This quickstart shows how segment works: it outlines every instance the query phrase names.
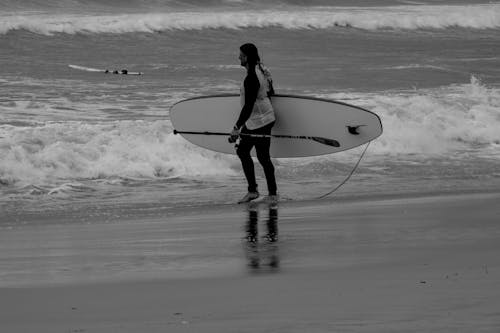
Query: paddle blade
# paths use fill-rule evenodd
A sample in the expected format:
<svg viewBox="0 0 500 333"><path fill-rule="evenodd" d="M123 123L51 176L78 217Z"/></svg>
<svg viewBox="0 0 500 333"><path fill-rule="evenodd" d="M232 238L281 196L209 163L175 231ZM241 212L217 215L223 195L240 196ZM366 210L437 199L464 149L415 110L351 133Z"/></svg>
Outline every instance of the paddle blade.
<svg viewBox="0 0 500 333"><path fill-rule="evenodd" d="M320 137L312 137L312 141L313 140L319 143L335 147L340 147L340 143L336 140Z"/></svg>

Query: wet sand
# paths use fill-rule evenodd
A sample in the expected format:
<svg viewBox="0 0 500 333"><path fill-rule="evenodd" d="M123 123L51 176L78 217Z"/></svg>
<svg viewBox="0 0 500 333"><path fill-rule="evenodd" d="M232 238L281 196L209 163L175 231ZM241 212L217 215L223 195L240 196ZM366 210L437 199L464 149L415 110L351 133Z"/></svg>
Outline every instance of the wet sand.
<svg viewBox="0 0 500 333"><path fill-rule="evenodd" d="M114 220L90 219L80 223L66 223L71 214L49 223L41 216L39 223L1 229L0 237L0 332L496 332L500 331L500 204L500 193L414 197L382 200L324 201L282 203L277 207L260 207L249 209L236 205L194 209L170 215L133 212Z"/></svg>

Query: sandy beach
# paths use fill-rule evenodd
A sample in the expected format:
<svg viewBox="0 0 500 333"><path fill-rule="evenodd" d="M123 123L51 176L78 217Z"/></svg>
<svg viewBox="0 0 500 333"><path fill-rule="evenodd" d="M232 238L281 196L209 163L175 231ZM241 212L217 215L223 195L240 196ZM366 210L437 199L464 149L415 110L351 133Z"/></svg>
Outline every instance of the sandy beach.
<svg viewBox="0 0 500 333"><path fill-rule="evenodd" d="M385 332L498 332L500 328L500 228L498 224L500 192L374 200L286 202L276 207L258 207L250 209L235 205L201 208L172 215L143 213L124 214L119 219L67 225L62 218L42 227L35 224L6 228L0 233L1 286L0 291L0 332Z"/></svg>

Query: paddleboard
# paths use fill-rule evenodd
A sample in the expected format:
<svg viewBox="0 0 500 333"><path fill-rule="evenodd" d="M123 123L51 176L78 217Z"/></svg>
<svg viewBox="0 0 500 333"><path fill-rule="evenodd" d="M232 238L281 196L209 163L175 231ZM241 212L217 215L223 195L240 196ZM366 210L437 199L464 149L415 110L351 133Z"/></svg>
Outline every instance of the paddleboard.
<svg viewBox="0 0 500 333"><path fill-rule="evenodd" d="M380 118L374 113L359 107L332 100L311 97L287 95L273 95L271 100L276 116L276 122L273 128L270 152L272 157L279 158L288 158L314 156L336 153L357 147L374 139L382 134L382 126ZM228 142L228 135L223 135L232 129L241 111L240 96L235 94L198 97L184 100L173 105L170 110L170 119L176 132L195 145L218 152L232 154L236 153L234 145ZM323 138L330 141L314 140Z"/></svg>
<svg viewBox="0 0 500 333"><path fill-rule="evenodd" d="M111 74L132 75L141 75L144 73L140 72L134 72L126 70L127 69L118 70L98 69L89 67L74 65L72 65L70 63L69 67L74 69L91 72L98 72L107 74Z"/></svg>

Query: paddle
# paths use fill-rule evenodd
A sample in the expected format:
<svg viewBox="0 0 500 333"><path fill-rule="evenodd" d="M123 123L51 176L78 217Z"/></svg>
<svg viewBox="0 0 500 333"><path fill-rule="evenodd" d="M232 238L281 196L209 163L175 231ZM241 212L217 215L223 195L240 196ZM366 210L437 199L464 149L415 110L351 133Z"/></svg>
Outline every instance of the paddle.
<svg viewBox="0 0 500 333"><path fill-rule="evenodd" d="M312 140L319 143L330 146L336 147L340 147L340 143L336 140L322 137L312 136L303 136L281 135L273 134L269 135L261 134L256 134L240 133L241 136L260 137L264 138L265 137L283 138L296 139L301 139ZM201 131L200 132L184 131L178 131L174 129L173 134L183 134L206 135L211 135L230 136L230 133Z"/></svg>

